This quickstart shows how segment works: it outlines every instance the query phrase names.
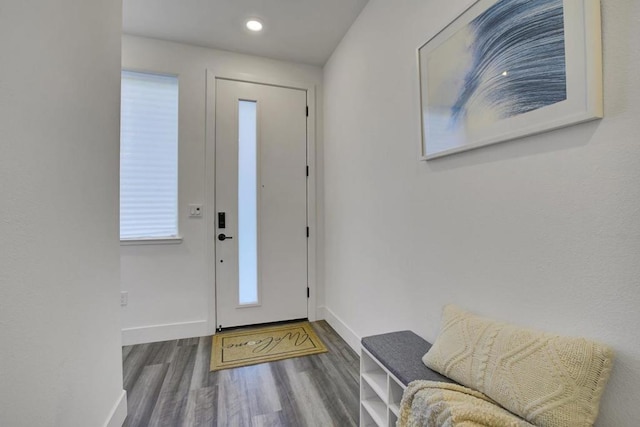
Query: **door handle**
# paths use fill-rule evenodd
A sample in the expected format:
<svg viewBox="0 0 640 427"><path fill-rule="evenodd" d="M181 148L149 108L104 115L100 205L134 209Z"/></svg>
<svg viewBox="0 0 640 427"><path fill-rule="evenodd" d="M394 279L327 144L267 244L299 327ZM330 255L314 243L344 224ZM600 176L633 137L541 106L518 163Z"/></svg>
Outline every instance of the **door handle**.
<svg viewBox="0 0 640 427"><path fill-rule="evenodd" d="M218 240L223 241L227 239L233 239L233 237L231 236L227 236L223 233L222 233L218 235Z"/></svg>

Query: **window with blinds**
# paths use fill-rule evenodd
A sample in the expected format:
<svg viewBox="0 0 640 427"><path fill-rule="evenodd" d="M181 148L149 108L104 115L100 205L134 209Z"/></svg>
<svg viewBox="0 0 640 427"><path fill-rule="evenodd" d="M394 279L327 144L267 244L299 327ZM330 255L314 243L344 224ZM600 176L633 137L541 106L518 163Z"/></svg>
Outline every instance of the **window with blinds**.
<svg viewBox="0 0 640 427"><path fill-rule="evenodd" d="M120 240L178 237L178 77L174 76L126 71L122 71L121 108L120 197Z"/></svg>

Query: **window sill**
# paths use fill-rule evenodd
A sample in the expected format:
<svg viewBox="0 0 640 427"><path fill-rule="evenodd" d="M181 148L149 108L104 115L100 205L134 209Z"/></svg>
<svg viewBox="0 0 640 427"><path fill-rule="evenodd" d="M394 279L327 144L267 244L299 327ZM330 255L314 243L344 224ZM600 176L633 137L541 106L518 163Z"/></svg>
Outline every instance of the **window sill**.
<svg viewBox="0 0 640 427"><path fill-rule="evenodd" d="M168 245L181 244L183 240L182 236L178 236L174 237L168 237L148 238L126 239L120 239L120 246L126 246L149 245Z"/></svg>

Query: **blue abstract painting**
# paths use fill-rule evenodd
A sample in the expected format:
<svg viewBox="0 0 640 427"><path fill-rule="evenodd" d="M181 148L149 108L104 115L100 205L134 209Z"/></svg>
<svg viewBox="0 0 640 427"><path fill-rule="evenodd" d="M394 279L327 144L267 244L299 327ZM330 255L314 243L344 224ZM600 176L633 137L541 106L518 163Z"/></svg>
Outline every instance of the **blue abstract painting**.
<svg viewBox="0 0 640 427"><path fill-rule="evenodd" d="M426 138L431 152L445 151L468 143L470 135L481 135L496 122L527 113L567 100L567 83L563 0L499 0L430 51L421 62L421 67L426 68L426 93L423 92L423 109Z"/></svg>

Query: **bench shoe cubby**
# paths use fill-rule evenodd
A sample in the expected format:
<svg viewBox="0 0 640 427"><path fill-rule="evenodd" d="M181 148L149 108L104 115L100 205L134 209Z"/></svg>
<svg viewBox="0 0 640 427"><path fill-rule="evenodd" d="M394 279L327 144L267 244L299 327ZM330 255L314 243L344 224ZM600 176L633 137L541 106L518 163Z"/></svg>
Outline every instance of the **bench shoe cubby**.
<svg viewBox="0 0 640 427"><path fill-rule="evenodd" d="M360 375L360 426L395 427L399 414L400 404L403 392L406 387L392 374L372 355L363 347L361 352Z"/></svg>
<svg viewBox="0 0 640 427"><path fill-rule="evenodd" d="M426 367L422 362L422 357L432 345L411 331L399 331L362 338L361 343L360 374L360 426L395 427L399 414L400 405L403 393L409 383L415 380L425 380L447 382L453 381Z"/></svg>

